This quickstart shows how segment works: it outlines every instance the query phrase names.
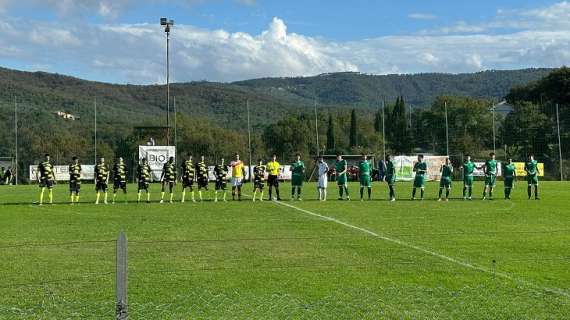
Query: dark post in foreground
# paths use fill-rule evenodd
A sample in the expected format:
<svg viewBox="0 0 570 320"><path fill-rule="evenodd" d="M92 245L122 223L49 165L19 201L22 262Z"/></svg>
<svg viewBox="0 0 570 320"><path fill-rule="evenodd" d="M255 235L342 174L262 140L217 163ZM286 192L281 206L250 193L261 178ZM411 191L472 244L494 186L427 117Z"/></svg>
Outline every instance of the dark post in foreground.
<svg viewBox="0 0 570 320"><path fill-rule="evenodd" d="M116 249L116 302L117 300L116 309L116 319L123 320L128 318L127 311L127 238L124 232L121 232L117 238Z"/></svg>

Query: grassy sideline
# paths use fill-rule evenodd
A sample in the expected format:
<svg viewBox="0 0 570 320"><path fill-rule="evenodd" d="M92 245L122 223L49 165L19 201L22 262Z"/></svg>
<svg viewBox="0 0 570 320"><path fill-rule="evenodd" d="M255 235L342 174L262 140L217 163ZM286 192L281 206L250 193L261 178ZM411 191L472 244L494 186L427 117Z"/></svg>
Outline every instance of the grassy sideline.
<svg viewBox="0 0 570 320"><path fill-rule="evenodd" d="M518 184L510 201L499 200L503 195L501 182L494 201L466 201L454 199L448 203L436 203L437 183L428 184L427 201L409 201L410 183L397 185L398 202L388 203L386 185L375 184L374 201L359 202L357 185L351 185L352 202L339 202L334 184L329 185L329 202L316 202L315 184L306 184L303 202L264 203L240 202L216 203L135 204L94 205L93 185L83 185L82 204L69 206L66 185L56 185L56 205L39 207L30 203L37 201L38 186L0 186L0 319L90 319L111 318L114 313L114 267L115 240L119 231L124 230L129 238L129 311L131 319L300 319L376 319L380 318L409 319L440 318L469 319L568 319L570 309L570 183L544 182L541 186L541 201L527 201L525 184ZM136 201L135 186L130 185L129 201ZM154 201L159 199L159 185L152 185ZM290 186L282 185L282 196L289 199ZM394 241L390 241L348 226L362 228ZM460 183L454 183L453 197L460 196ZM475 197L481 197L481 183L475 186ZM327 216L345 224L317 217L309 213ZM251 194L249 183L245 190Z"/></svg>

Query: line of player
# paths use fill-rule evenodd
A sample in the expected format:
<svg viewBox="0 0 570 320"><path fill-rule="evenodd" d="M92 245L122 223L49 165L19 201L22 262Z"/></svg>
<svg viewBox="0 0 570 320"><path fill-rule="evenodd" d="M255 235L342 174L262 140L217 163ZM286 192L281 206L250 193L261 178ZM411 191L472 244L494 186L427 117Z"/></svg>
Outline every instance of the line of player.
<svg viewBox="0 0 570 320"><path fill-rule="evenodd" d="M127 203L127 167L122 157L110 168L104 158L100 158L94 170L96 197L95 203L99 204L103 194L103 203L108 204L108 191L109 179L113 179L113 191L112 204L116 201L118 190L122 192ZM209 181L208 167L203 156L195 164L192 155L188 154L181 167L181 176L182 188L181 203L186 202L186 192L190 191L191 201L196 202L195 185L198 193L198 201L203 201L203 190L208 191ZM260 159L253 170L253 201L263 201L265 185L269 186L269 194L267 200L281 201L279 186L279 175L280 165L275 154L267 164ZM478 168L468 154L461 168L463 172L463 200L473 200L472 195L475 169L482 169L485 177L485 185L482 200L492 199L498 173L498 163L493 152L483 166ZM40 190L39 205L44 204L44 193L48 189L49 203L53 203L53 188L55 184L54 173L49 154L45 154L45 160L38 165L38 183ZM160 202L164 203L167 189L169 194L168 202L174 202L174 193L177 182L175 162L173 156L164 164L161 176L161 193ZM233 200L241 201L243 185L246 181L245 165L237 153L234 160L229 163L231 170L231 191ZM142 159L136 170L138 186L137 193L137 202L141 201L144 192L147 202L151 201L150 185L152 172L147 159ZM214 202L226 200L229 169L223 158L214 166L215 186ZM291 165L292 176L291 200L302 200L302 189L306 168L300 154L296 154L296 159ZM348 185L348 162L339 154L334 165L339 195L338 200L350 200ZM416 199L418 189L420 189L420 199L424 200L428 169L423 155L419 155L413 167L415 174L412 191L412 200ZM366 188L368 201L372 196L372 165L365 154L358 165L360 188L360 200L364 201ZM71 204L79 202L81 185L81 165L77 157L73 157L73 163L69 165L69 187ZM448 157L440 168L441 176L438 201L448 201L450 197L454 169ZM528 199L532 198L532 187L534 187L534 198L538 200L538 163L531 154L525 165L526 176L528 184ZM326 201L330 167L321 156L317 164L318 179L317 186L319 201ZM388 184L390 201L396 201L396 166L389 154L384 162L384 175L381 179ZM516 170L511 158L503 168L504 176L504 198L509 200L517 178Z"/></svg>

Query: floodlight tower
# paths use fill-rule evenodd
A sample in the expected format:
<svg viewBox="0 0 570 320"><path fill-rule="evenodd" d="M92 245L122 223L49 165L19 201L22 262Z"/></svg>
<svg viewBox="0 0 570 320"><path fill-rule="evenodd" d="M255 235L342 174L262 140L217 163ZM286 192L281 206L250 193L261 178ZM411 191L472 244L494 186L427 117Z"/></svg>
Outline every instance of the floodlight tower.
<svg viewBox="0 0 570 320"><path fill-rule="evenodd" d="M169 66L169 50L170 32L171 28L174 24L174 20L170 20L167 18L160 18L160 25L164 27L164 30L166 34L166 80L167 102L167 145L170 146L170 84L169 79L170 75Z"/></svg>

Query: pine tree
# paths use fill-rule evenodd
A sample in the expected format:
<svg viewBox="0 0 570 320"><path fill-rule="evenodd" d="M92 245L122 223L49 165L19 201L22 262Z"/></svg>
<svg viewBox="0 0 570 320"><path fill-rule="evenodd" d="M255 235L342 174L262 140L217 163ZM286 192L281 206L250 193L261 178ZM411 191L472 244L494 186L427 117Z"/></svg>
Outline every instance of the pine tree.
<svg viewBox="0 0 570 320"><path fill-rule="evenodd" d="M327 138L326 147L329 152L331 152L335 151L336 147L335 138L335 134L334 121L332 115L329 115L328 125L327 132Z"/></svg>
<svg viewBox="0 0 570 320"><path fill-rule="evenodd" d="M382 115L380 110L378 110L375 115L374 122L374 129L376 133L381 133L382 131Z"/></svg>
<svg viewBox="0 0 570 320"><path fill-rule="evenodd" d="M351 112L350 132L349 133L349 141L350 147L355 147L358 145L357 132L357 123L356 112L354 108Z"/></svg>

